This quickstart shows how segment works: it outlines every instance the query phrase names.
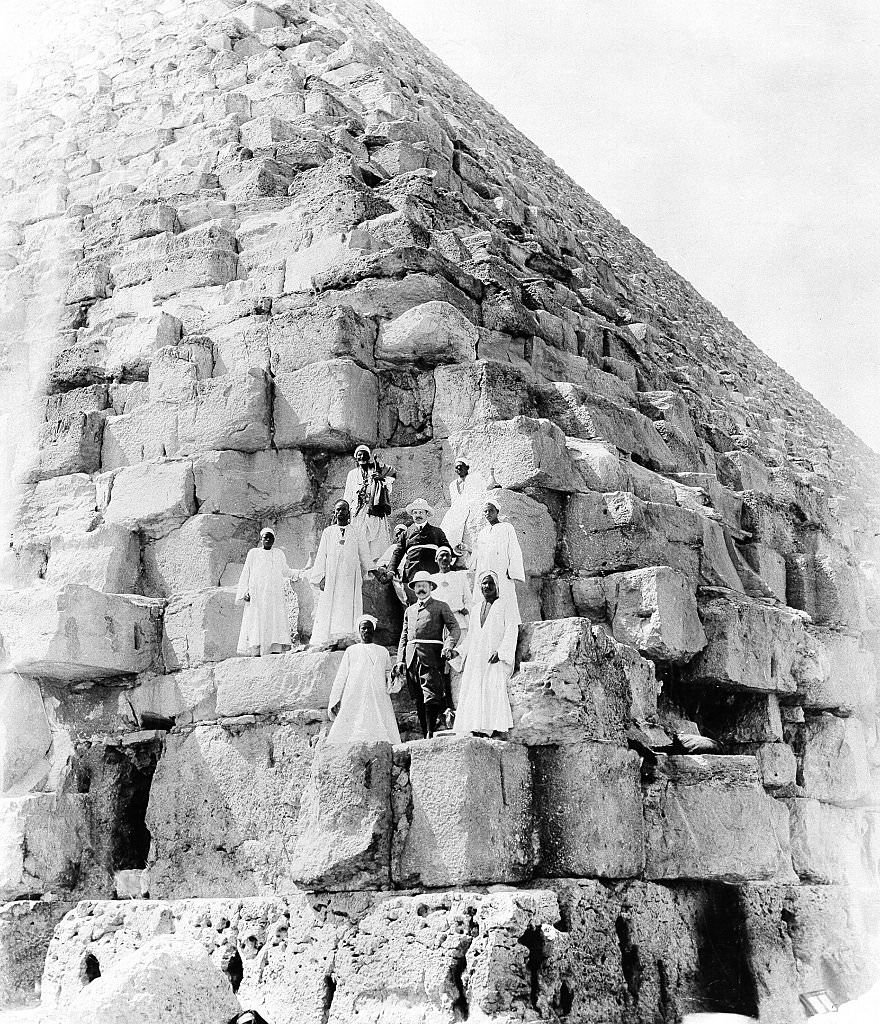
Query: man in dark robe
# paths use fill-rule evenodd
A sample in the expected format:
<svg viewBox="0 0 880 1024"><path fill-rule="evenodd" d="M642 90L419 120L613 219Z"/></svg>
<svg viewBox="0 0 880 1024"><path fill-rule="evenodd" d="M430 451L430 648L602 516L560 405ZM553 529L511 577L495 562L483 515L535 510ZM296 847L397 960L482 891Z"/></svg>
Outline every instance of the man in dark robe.
<svg viewBox="0 0 880 1024"><path fill-rule="evenodd" d="M431 738L437 730L447 705L444 663L453 653L460 636L460 628L454 614L447 604L431 597L436 585L428 573L419 572L412 579L412 588L418 600L405 610L395 672L398 676L405 673L409 692L415 702L420 725L425 738Z"/></svg>

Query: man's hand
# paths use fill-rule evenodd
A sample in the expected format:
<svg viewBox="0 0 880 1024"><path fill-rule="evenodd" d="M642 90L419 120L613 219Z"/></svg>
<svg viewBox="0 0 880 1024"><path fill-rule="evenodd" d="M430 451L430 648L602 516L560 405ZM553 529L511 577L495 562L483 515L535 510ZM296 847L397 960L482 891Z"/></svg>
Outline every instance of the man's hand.
<svg viewBox="0 0 880 1024"><path fill-rule="evenodd" d="M496 664L499 660L499 656L497 651L496 651L489 655L488 662L490 664Z"/></svg>
<svg viewBox="0 0 880 1024"><path fill-rule="evenodd" d="M459 614L463 615L464 616L469 616L469 611L467 608L464 608L460 609Z"/></svg>
<svg viewBox="0 0 880 1024"><path fill-rule="evenodd" d="M246 593L243 598L244 603L245 602L249 602L250 601L250 597L249 593Z"/></svg>
<svg viewBox="0 0 880 1024"><path fill-rule="evenodd" d="M392 668L392 677L395 678L405 675L405 663L399 660Z"/></svg>
<svg viewBox="0 0 880 1024"><path fill-rule="evenodd" d="M328 716L331 721L335 720L337 716L338 712L337 707L339 706L335 706L328 709Z"/></svg>
<svg viewBox="0 0 880 1024"><path fill-rule="evenodd" d="M453 656L455 652L453 648L443 647L441 651L441 659L447 660Z"/></svg>

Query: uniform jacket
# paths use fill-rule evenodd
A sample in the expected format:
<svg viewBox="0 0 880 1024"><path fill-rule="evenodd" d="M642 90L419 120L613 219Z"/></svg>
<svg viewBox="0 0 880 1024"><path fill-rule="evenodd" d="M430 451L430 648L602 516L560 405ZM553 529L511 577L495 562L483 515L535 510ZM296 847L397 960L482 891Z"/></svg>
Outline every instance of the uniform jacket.
<svg viewBox="0 0 880 1024"><path fill-rule="evenodd" d="M452 650L460 638L461 631L454 614L446 603L429 597L423 606L417 603L407 607L404 614L402 631L398 649L398 663L403 662L408 666L412 663L417 647L416 640L444 641L442 646L437 643L418 645L424 657L438 666L442 663L440 656L443 649ZM447 635L444 640L444 627Z"/></svg>

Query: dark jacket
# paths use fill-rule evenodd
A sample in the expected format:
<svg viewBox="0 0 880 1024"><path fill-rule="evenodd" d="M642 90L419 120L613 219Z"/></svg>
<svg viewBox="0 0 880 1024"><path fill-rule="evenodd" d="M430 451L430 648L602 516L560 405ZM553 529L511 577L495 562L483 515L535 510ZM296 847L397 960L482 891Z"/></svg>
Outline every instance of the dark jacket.
<svg viewBox="0 0 880 1024"><path fill-rule="evenodd" d="M412 524L408 527L402 543L398 545L390 564L391 570L396 572L406 552L417 545L451 546L442 529L429 523L419 526ZM408 558L403 576L404 581L408 583L416 572L425 571L433 575L439 571L436 560L436 551L424 550Z"/></svg>
<svg viewBox="0 0 880 1024"><path fill-rule="evenodd" d="M429 597L423 606L417 603L407 607L404 613L403 626L398 649L398 663L404 662L408 667L412 661L418 646L426 659L439 666L441 662L440 654L443 649L452 650L460 639L461 631L454 614L446 603ZM442 645L435 643L417 645L416 640L444 641ZM444 639L444 628L447 634Z"/></svg>

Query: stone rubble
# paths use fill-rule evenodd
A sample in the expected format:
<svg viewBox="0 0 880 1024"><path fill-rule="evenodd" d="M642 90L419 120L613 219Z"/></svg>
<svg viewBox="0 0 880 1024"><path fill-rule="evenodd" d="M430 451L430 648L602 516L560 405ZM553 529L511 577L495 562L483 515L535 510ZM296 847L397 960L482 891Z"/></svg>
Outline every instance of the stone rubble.
<svg viewBox="0 0 880 1024"><path fill-rule="evenodd" d="M547 1020L668 1023L693 1010L731 1010L777 1024L803 1019L797 992L828 986L838 1003L867 989L877 968L880 868L880 540L880 460L689 286L371 0L161 0L153 5L46 2L41 12L52 53L2 88L7 158L0 179L0 474L14 484L0 495L0 930L0 1007L41 1000L46 1012L134 1014L115 976L147 980L154 967L180 981L154 990L180 1015L216 997L214 1018L253 1006L272 1024ZM396 469L393 524L418 496L445 514L455 458L466 457L481 484L468 511L466 535L479 531L486 488L519 535L528 579L516 586L523 622L509 694L515 723L509 737L419 740L408 694L393 697L404 743L328 747L326 705L341 654L301 649L258 661L236 655L241 610L232 599L246 554L269 523L293 567L312 556L360 442ZM381 620L380 642L396 644L401 609L387 587L367 581L364 606ZM314 592L295 583L299 641L311 636Z"/></svg>

